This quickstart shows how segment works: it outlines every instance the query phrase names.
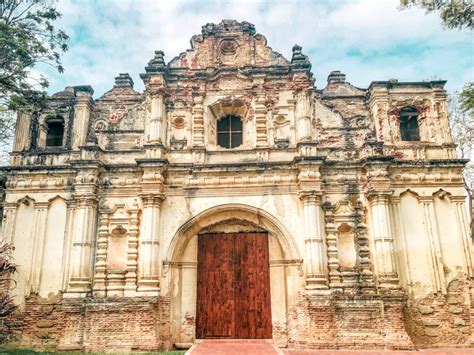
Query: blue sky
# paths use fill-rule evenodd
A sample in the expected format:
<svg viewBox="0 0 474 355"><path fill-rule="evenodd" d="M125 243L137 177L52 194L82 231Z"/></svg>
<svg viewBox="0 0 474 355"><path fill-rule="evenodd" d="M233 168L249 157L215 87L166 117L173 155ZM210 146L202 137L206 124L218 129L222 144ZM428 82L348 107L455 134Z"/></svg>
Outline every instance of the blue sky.
<svg viewBox="0 0 474 355"><path fill-rule="evenodd" d="M129 72L133 79L137 90L143 90L143 84L139 76L156 49L164 50L167 62L190 47L189 41L192 35L200 33L202 25L230 18L253 23L257 31L267 37L268 45L290 59L292 45L299 43L312 62L317 87L324 87L330 70L340 70L345 73L349 82L360 87L367 87L372 81L396 78L400 81L418 81L438 79L448 80L447 89L452 92L461 88L466 81L474 81L473 61L474 49L472 31L444 30L437 14L427 15L420 9L398 10L399 0L255 1L238 0L234 1L120 0L58 0L57 7L64 14L59 24L70 36L70 50L62 57L66 73L60 74L46 67L35 67L36 72L45 74L50 80L50 94L61 90L67 85L91 84L95 91L94 97L98 97L113 86L115 76L122 72Z"/></svg>

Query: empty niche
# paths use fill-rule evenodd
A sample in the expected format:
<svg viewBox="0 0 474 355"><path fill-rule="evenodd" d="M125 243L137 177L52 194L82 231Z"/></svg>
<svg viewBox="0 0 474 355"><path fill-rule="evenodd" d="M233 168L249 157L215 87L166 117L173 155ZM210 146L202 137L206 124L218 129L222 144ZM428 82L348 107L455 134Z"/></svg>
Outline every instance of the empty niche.
<svg viewBox="0 0 474 355"><path fill-rule="evenodd" d="M107 262L107 269L110 271L126 271L127 259L127 230L120 225L119 225L113 229L110 235L108 247Z"/></svg>
<svg viewBox="0 0 474 355"><path fill-rule="evenodd" d="M343 222L338 229L338 242L339 260L341 269L352 269L356 266L357 258L356 250L355 246L353 229L347 224Z"/></svg>

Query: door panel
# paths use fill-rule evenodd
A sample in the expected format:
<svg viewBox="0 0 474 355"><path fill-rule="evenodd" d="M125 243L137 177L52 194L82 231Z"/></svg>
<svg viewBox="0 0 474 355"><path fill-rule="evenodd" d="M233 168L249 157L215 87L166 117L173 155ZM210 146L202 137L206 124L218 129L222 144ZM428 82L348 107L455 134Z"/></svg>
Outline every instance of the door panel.
<svg viewBox="0 0 474 355"><path fill-rule="evenodd" d="M222 235L208 234L206 235L199 235L198 248L198 282L197 295L198 299L197 308L197 338L233 337L234 333L234 301L235 297L234 292L233 235Z"/></svg>
<svg viewBox="0 0 474 355"><path fill-rule="evenodd" d="M252 338L256 339L267 338L271 338L271 318L270 295L269 257L268 248L268 239L266 233L241 233L236 235L235 240L235 258L239 266L236 270L236 291L237 295L236 300L236 309L240 319L236 321L236 338Z"/></svg>
<svg viewBox="0 0 474 355"><path fill-rule="evenodd" d="M269 261L268 238L266 233L236 233L234 234L203 234L198 236L198 270L197 311L196 334L197 338L272 338L271 322Z"/></svg>

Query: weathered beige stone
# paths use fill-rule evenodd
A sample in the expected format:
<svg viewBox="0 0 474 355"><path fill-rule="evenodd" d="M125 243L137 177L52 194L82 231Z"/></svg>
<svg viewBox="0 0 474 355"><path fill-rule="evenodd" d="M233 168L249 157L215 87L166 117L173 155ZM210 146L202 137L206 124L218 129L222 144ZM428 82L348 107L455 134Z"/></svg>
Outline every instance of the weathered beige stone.
<svg viewBox="0 0 474 355"><path fill-rule="evenodd" d="M226 20L218 24L207 24L191 41L191 48L166 63L163 52L157 50L143 72L144 92L135 91L129 74L119 74L112 89L93 101L91 86L73 86L49 97L46 109L32 114L19 113L11 165L2 171L0 197L4 189L2 239L15 245L14 256L19 266L15 296L21 307L13 317L23 344L40 349L55 343L60 349L86 351L148 351L173 348L173 344L192 344L196 341L197 269L197 246L199 233L268 232L269 247L272 338L277 345L304 348L360 348L403 349L436 345L465 346L469 341L473 257L462 172L465 161L457 159L448 124L445 81L412 82L376 81L367 88L355 88L340 71L331 72L326 83L316 87L309 60L295 44L291 61L274 51L250 23ZM218 144L218 121L225 115L238 116L242 123L241 144L230 149ZM403 140L399 113L406 108L416 109L419 141ZM50 117L63 117L65 131L61 146L46 146Z"/></svg>
<svg viewBox="0 0 474 355"><path fill-rule="evenodd" d="M422 314L430 314L434 313L434 309L432 307L423 305L420 305L417 307L419 312Z"/></svg>

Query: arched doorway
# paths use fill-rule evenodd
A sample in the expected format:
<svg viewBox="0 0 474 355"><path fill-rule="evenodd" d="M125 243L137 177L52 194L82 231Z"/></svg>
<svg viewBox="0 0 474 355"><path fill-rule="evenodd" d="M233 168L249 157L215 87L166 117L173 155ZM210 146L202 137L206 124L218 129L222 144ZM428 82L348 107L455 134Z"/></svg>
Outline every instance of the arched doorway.
<svg viewBox="0 0 474 355"><path fill-rule="evenodd" d="M196 338L196 312L198 304L198 255L199 235L209 234L230 235L242 235L246 233L264 235L268 250L270 305L269 309L271 321L271 336L277 344L284 345L288 339L289 310L297 300L296 290L304 289L304 281L301 268L301 258L294 239L287 230L277 219L267 212L251 206L238 204L227 204L214 207L200 213L181 226L172 239L165 261L164 277L168 280L162 279L169 287L166 293L170 295L171 311L171 330L174 342L186 343L193 342Z"/></svg>

